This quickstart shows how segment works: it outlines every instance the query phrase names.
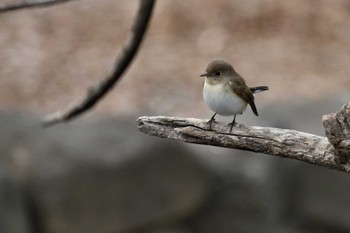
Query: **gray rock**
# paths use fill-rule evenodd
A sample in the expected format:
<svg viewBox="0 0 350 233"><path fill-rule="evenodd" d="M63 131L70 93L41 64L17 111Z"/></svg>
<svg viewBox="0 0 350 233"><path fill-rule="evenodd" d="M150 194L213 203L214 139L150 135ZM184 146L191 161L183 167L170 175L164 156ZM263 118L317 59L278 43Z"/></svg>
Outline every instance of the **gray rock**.
<svg viewBox="0 0 350 233"><path fill-rule="evenodd" d="M79 232L124 232L143 233L162 232L233 233L269 232L292 233L296 232L315 233L349 232L349 175L297 161L233 150L202 146L191 146L147 136L138 132L134 120L120 120L102 119L91 122L79 121L46 129L40 128L37 119L17 114L0 114L0 149L3 153L0 159L12 169L17 181L26 184L38 221L38 226L44 233ZM263 125L291 128L323 135L322 114L337 110L343 103L329 100L291 106L279 106L278 110L270 109L260 111L264 118Z"/></svg>
<svg viewBox="0 0 350 233"><path fill-rule="evenodd" d="M292 203L295 215L299 218L300 225L305 228L313 232L350 232L350 179L349 174L322 168L316 169L313 167L301 164L298 170L300 180L297 188L294 193L295 197L297 197Z"/></svg>
<svg viewBox="0 0 350 233"><path fill-rule="evenodd" d="M14 176L8 169L9 168L0 164L0 233L30 233L31 231L29 224L29 220L27 214L27 208L21 187L17 183Z"/></svg>
<svg viewBox="0 0 350 233"><path fill-rule="evenodd" d="M8 143L0 146L7 149L6 160L11 161L18 175L27 185L40 220L40 226L44 233L68 233L82 232L86 233L121 232L142 228L161 222L172 221L183 219L196 210L207 197L210 179L204 166L184 147L180 143L150 137L142 134L136 128L135 117L124 121L107 119L86 123L76 122L44 129L39 126L39 121L34 118L2 113L0 117L0 122L7 122L2 131L7 133L1 136Z"/></svg>
<svg viewBox="0 0 350 233"><path fill-rule="evenodd" d="M216 190L213 194L211 199L201 211L190 220L189 224L194 230L194 232L207 233L216 232L225 233L238 232L236 233L247 232L267 232L268 228L267 221L269 209L265 200L266 198L265 191L261 183L257 182L242 175L230 176L233 175L222 173L224 174L219 175L215 181L216 185Z"/></svg>
<svg viewBox="0 0 350 233"><path fill-rule="evenodd" d="M276 160L274 169L282 174L279 187L285 199L280 212L280 220L286 224L292 222L299 229L308 232L326 233L339 232L350 232L350 183L349 174L344 173L296 161L291 161L287 160L283 162ZM276 121L278 117L283 119L282 127L287 124L291 128L320 135L325 137L325 131L322 124L321 118L323 114L327 114L336 111L349 101L349 96L343 98L331 98L305 103L300 103L293 106L281 107L270 117Z"/></svg>

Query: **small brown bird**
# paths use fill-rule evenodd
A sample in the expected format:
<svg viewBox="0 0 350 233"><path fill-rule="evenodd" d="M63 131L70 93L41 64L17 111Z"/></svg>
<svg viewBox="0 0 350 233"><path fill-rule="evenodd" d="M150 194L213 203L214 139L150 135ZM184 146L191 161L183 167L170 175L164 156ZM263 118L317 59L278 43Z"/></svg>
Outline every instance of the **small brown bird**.
<svg viewBox="0 0 350 233"><path fill-rule="evenodd" d="M213 121L215 121L216 114L224 116L230 116L234 115L233 121L230 124L230 133L235 123L236 115L244 113L243 112L249 104L254 114L258 117L258 113L254 101L254 94L268 90L268 86L248 87L245 82L245 81L234 69L232 65L223 59L216 59L209 63L204 74L200 75L201 77L205 77L203 91L203 95L205 102L209 108L215 112L215 113L208 122L210 130Z"/></svg>

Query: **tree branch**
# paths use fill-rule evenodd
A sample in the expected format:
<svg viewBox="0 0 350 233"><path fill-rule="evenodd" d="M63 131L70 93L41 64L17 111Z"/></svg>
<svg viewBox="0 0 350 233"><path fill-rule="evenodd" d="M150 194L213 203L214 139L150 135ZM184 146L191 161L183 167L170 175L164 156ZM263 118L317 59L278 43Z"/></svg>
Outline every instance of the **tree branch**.
<svg viewBox="0 0 350 233"><path fill-rule="evenodd" d="M25 0L21 2L5 3L0 4L0 13L4 13L12 11L30 8L45 7L58 4L65 3L71 1L75 1L73 0Z"/></svg>
<svg viewBox="0 0 350 233"><path fill-rule="evenodd" d="M336 154L336 158L339 162L346 163L350 158L350 103L344 105L340 110L335 113L328 114L323 116L322 119L326 132L326 135L331 143L335 149Z"/></svg>
<svg viewBox="0 0 350 233"><path fill-rule="evenodd" d="M94 87L90 88L87 94L83 100L73 104L64 111L59 111L48 116L44 120L43 125L47 126L71 120L73 118L89 110L103 97L111 90L114 85L120 78L137 53L138 49L143 38L149 21L151 17L152 12L155 1L153 0L140 0L140 4L138 12L132 27L131 35L127 41L121 53L117 59L115 64L114 71L101 82Z"/></svg>
<svg viewBox="0 0 350 233"><path fill-rule="evenodd" d="M226 123L218 122L214 122L212 126L212 131L208 130L207 120L194 119L192 118L186 119L182 118L158 116L150 117L142 116L137 121L139 130L147 134L164 138L169 138L191 143L209 145L237 149L262 153L277 156L294 159L345 172L350 173L350 160L346 157L348 159L339 159L339 155L336 148L330 143L327 138L293 130L267 127L247 126L240 124L236 124L231 133L228 132L229 128ZM342 143L342 151L348 155L350 154L350 148L349 144ZM350 103L339 111L350 111ZM346 139L342 139L349 143L349 135ZM324 115L323 119L328 118Z"/></svg>

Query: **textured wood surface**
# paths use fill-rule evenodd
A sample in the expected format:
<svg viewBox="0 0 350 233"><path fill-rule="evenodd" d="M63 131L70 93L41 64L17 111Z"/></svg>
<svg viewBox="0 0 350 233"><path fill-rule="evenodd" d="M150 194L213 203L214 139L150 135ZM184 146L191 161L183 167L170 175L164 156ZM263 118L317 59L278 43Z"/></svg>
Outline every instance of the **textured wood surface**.
<svg viewBox="0 0 350 233"><path fill-rule="evenodd" d="M340 110L335 113L328 114L323 116L322 119L325 128L326 134L331 144L334 146L336 154L336 158L340 160L340 161L344 163L349 162L350 156L350 103L344 105Z"/></svg>
<svg viewBox="0 0 350 233"><path fill-rule="evenodd" d="M143 116L138 118L137 122L139 130L144 133L154 136L179 140L190 143L209 145L250 151L288 158L295 159L325 167L350 173L350 164L349 160L339 160L336 150L326 137L323 137L293 130L267 127L249 126L238 124L235 125L231 133L229 133L229 128L226 123L218 122L214 122L212 126L212 130L208 130L207 120L203 120L190 118L183 118L159 116ZM347 143L344 149L341 150L344 152L350 150ZM349 142L349 138L345 141Z"/></svg>

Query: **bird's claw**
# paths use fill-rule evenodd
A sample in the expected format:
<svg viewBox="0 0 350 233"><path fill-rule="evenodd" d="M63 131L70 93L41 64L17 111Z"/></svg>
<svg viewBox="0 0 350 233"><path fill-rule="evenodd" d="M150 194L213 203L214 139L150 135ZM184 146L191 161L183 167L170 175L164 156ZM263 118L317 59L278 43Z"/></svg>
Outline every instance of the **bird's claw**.
<svg viewBox="0 0 350 233"><path fill-rule="evenodd" d="M233 127L234 125L235 127L236 123L237 122L232 122L227 125L230 126L229 134L230 132L231 134Z"/></svg>
<svg viewBox="0 0 350 233"><path fill-rule="evenodd" d="M212 122L216 121L214 120L216 119L211 119L206 123L209 124L209 130L212 130Z"/></svg>

